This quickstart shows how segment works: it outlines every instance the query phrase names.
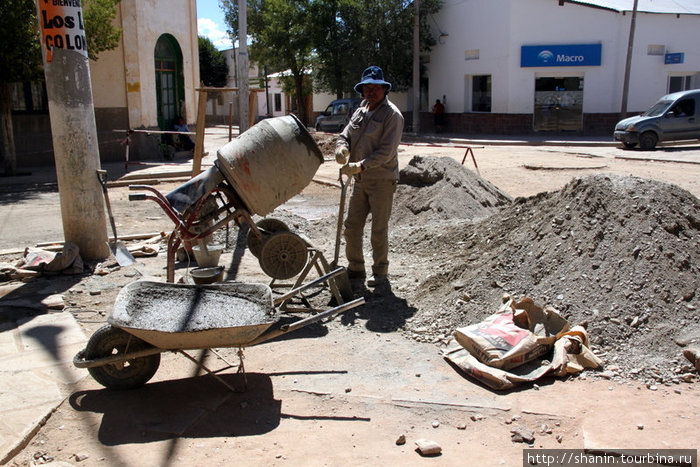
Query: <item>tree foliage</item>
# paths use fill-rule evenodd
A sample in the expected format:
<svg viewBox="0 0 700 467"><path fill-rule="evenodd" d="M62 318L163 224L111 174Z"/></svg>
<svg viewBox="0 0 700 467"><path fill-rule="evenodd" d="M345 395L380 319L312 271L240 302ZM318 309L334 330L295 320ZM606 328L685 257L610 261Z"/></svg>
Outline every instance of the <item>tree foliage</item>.
<svg viewBox="0 0 700 467"><path fill-rule="evenodd" d="M21 81L31 81L41 76L41 66L42 62L35 0L1 0L0 5L0 40L3 45L0 51L2 66L0 70L0 82L7 83Z"/></svg>
<svg viewBox="0 0 700 467"><path fill-rule="evenodd" d="M228 67L223 53L216 48L211 40L202 36L198 36L199 52L200 79L206 86L223 87L227 84L228 72Z"/></svg>
<svg viewBox="0 0 700 467"><path fill-rule="evenodd" d="M85 22L85 31L89 58L93 60L97 60L100 53L107 50L111 50L118 47L122 31L113 24L117 13L117 7L121 0L83 0L82 5Z"/></svg>
<svg viewBox="0 0 700 467"><path fill-rule="evenodd" d="M304 103L304 74L309 72L313 42L309 32L313 18L310 13L313 0L248 0L247 5L247 23L249 33L253 39L250 49L250 59L279 71L290 70L293 82L301 121L307 121L306 110ZM238 32L237 0L220 0L220 5L224 10L230 33L236 36Z"/></svg>
<svg viewBox="0 0 700 467"><path fill-rule="evenodd" d="M278 0L254 0L248 2L249 33L253 39L254 56L274 69L283 70L291 67L284 64L292 55L297 64L303 62L305 67L313 65L316 89L335 92L338 97L351 92L363 69L370 65L380 66L384 70L386 79L392 83L395 89L402 90L412 85L414 2L405 0L300 0L285 2ZM440 0L420 0L420 51L429 51L435 40L431 37L428 16L439 11L441 4ZM237 17L236 0L219 0L225 14L230 33L237 34ZM290 16L276 17L280 3L288 3L288 8L297 10L293 23L289 21ZM284 37L285 32L303 40L290 41L287 48L280 47L278 36L273 31Z"/></svg>

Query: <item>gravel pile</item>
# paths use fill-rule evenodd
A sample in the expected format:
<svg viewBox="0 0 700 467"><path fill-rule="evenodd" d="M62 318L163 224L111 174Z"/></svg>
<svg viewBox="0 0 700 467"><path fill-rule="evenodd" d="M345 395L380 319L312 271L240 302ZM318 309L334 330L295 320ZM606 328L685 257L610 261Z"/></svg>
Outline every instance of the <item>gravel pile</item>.
<svg viewBox="0 0 700 467"><path fill-rule="evenodd" d="M430 207L417 213L418 223L400 217L392 239L392 254L412 270L403 277L401 288L409 303L417 309L403 328L414 338L436 342L448 340L455 328L480 321L497 310L503 295L531 296L539 305L553 305L573 324L586 324L594 349L603 357L613 375L644 377L650 381L665 382L687 379L688 363L681 357L682 347L700 342L700 315L697 311L700 255L700 204L697 198L677 186L638 178L599 175L576 179L559 191L518 199L484 220L474 223L474 213L467 210L450 211L449 219L445 219L444 206L455 205L456 192L468 191L475 194L475 203L483 205L492 204L493 191L482 187L482 181L468 170L458 167L463 173L449 178L460 179L459 188L451 191L444 187L439 193L421 186L412 186L413 196L397 197L404 212L414 201L406 200L430 199Z"/></svg>

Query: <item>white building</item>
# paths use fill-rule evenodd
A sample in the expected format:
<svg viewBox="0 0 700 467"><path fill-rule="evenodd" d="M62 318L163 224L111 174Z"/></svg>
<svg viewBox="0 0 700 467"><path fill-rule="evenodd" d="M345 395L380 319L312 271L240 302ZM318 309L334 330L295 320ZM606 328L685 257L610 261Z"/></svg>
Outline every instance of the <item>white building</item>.
<svg viewBox="0 0 700 467"><path fill-rule="evenodd" d="M449 131L471 133L526 133L534 131L574 131L586 134L610 134L620 114L632 15L633 0L444 0L442 8L430 21L439 44L433 45L427 65L429 101L445 100ZM662 95L675 91L700 87L700 2L693 0L639 0L631 61L627 110L633 114L646 109ZM433 128L426 112L421 128Z"/></svg>

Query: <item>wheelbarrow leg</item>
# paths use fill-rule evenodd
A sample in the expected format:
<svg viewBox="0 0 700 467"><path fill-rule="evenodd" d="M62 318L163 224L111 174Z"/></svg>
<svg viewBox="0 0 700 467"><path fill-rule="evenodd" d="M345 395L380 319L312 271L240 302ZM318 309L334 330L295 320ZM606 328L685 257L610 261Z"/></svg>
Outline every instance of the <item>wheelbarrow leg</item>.
<svg viewBox="0 0 700 467"><path fill-rule="evenodd" d="M244 377L244 390L239 390L235 388L229 384L202 363L193 357L183 350L176 350L176 352L181 354L191 361L197 366L205 371L233 392L235 393L239 393L247 391L247 381L244 370L242 372L241 368L243 368L243 362L242 349L239 349L238 355L239 353L240 363L238 373L243 373Z"/></svg>

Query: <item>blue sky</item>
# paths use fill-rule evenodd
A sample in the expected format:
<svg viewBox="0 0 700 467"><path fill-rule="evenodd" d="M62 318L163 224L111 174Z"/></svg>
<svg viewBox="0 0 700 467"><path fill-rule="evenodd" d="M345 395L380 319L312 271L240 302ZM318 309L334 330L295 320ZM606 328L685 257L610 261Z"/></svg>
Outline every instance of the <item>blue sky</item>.
<svg viewBox="0 0 700 467"><path fill-rule="evenodd" d="M219 0L197 0L198 30L199 35L209 38L218 50L230 49L232 46L231 40L226 33L226 26L224 22L224 14L219 5Z"/></svg>

